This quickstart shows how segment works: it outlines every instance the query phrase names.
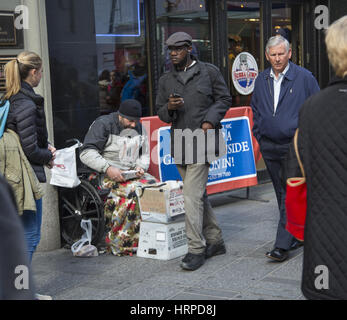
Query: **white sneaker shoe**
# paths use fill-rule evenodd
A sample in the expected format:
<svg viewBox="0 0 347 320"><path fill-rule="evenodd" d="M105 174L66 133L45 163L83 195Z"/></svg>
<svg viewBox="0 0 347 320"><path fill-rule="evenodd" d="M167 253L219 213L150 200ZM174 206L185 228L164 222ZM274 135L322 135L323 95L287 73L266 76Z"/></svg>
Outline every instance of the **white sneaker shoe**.
<svg viewBox="0 0 347 320"><path fill-rule="evenodd" d="M37 300L53 300L51 296L47 295L35 294L36 301Z"/></svg>

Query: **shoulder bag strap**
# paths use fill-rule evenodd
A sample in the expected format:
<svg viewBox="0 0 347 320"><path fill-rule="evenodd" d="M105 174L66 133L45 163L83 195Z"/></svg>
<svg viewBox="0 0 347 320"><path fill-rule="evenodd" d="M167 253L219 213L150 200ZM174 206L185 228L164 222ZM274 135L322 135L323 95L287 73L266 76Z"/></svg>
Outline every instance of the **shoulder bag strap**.
<svg viewBox="0 0 347 320"><path fill-rule="evenodd" d="M298 141L299 128L298 128L295 133L294 138L294 147L296 155L299 165L303 178L304 176L305 178L305 174L303 165L301 161L298 149L297 141Z"/></svg>

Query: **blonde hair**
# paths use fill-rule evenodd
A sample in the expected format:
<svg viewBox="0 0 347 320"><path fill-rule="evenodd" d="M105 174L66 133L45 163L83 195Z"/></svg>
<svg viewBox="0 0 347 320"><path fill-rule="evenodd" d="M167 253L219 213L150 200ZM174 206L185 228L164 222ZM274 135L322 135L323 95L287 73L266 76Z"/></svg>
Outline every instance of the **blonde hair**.
<svg viewBox="0 0 347 320"><path fill-rule="evenodd" d="M15 60L12 60L6 64L4 69L6 82L6 94L4 95L4 99L8 99L19 92L21 88L21 81L26 79L29 75L29 71L33 69L40 69L42 65L42 60L36 53L32 52L24 51L19 54Z"/></svg>
<svg viewBox="0 0 347 320"><path fill-rule="evenodd" d="M326 44L328 57L331 64L337 76L341 77L345 77L347 74L347 15L337 20L329 26L326 32L325 42Z"/></svg>

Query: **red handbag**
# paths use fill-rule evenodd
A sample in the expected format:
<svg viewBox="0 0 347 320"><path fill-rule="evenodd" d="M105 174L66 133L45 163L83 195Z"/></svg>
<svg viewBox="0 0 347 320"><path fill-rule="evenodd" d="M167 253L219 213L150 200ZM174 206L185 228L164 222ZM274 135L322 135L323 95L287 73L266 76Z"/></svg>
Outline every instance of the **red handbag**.
<svg viewBox="0 0 347 320"><path fill-rule="evenodd" d="M304 240L304 229L306 216L307 204L307 188L305 174L302 162L299 155L297 143L299 129L297 129L294 136L294 147L296 155L300 168L303 177L295 177L287 179L286 188L286 195L285 204L287 217L286 230L294 236L297 240L302 241Z"/></svg>

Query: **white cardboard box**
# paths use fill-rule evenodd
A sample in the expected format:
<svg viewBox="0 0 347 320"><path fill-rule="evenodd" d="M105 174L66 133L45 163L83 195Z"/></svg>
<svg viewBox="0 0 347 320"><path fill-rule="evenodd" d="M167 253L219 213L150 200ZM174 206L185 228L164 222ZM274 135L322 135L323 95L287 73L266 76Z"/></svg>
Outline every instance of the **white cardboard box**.
<svg viewBox="0 0 347 320"><path fill-rule="evenodd" d="M164 223L169 223L175 221L177 217L183 215L185 212L184 205L183 186L183 182L179 181L166 181L164 185L157 187L153 187L142 189L143 193L139 195L139 204L141 213L141 217L143 221L157 222ZM137 191L141 193L141 189Z"/></svg>
<svg viewBox="0 0 347 320"><path fill-rule="evenodd" d="M185 221L174 222L167 224L157 223L142 221L140 226L139 245L137 251L137 256L145 258L149 258L163 260L170 260L184 255L188 252L188 248L185 227Z"/></svg>

